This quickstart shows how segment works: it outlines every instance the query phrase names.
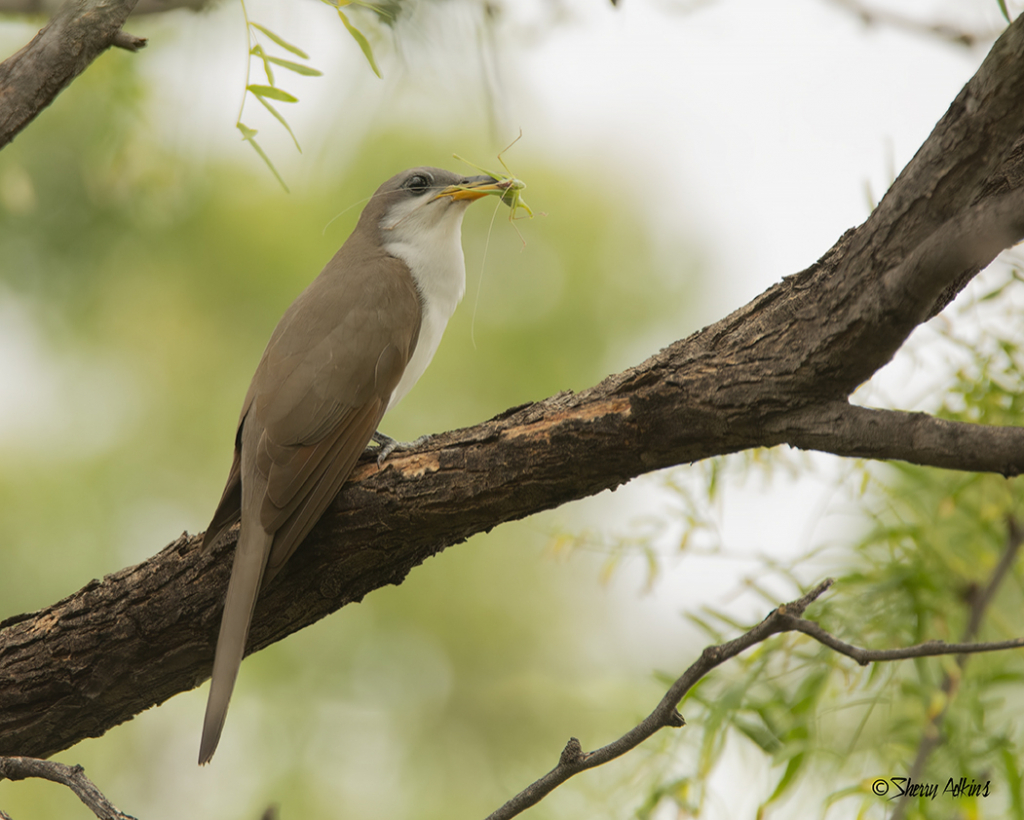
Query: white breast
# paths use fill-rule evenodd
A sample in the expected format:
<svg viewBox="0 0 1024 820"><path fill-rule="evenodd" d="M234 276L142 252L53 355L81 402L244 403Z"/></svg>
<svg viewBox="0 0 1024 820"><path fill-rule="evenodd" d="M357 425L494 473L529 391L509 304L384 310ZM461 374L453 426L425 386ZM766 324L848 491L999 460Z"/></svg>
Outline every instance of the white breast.
<svg viewBox="0 0 1024 820"><path fill-rule="evenodd" d="M417 345L406 369L388 404L389 410L396 405L420 378L433 358L449 320L465 293L465 268L461 240L461 224L468 202L459 202L446 198L437 201L411 204L416 206L403 213L390 213L383 224L386 251L407 263L416 282L423 304L423 312Z"/></svg>

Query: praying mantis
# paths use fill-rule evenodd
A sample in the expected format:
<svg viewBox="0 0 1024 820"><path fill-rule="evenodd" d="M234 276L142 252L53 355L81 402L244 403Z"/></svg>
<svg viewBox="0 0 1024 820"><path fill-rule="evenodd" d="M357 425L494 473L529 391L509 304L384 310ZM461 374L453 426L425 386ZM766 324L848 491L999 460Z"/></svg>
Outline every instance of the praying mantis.
<svg viewBox="0 0 1024 820"><path fill-rule="evenodd" d="M519 135L504 149L498 153L497 158L504 169L505 173L490 171L456 154L452 154L455 158L469 165L500 183L505 183L505 190L500 200L510 207L509 223L516 219L517 210L523 209L529 217L533 219L534 213L520 193L527 187L524 182L514 176L502 157L522 136L521 129Z"/></svg>

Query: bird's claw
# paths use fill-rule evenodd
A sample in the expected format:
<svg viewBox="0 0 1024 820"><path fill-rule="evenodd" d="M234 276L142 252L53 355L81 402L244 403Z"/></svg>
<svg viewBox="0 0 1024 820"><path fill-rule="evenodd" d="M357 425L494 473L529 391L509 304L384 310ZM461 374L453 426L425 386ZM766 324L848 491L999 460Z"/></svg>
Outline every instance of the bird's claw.
<svg viewBox="0 0 1024 820"><path fill-rule="evenodd" d="M410 442L401 442L379 432L374 432L371 440L378 445L377 458L378 469L382 468L385 461L391 453L397 450L411 450L424 443L431 437L428 435L421 436Z"/></svg>

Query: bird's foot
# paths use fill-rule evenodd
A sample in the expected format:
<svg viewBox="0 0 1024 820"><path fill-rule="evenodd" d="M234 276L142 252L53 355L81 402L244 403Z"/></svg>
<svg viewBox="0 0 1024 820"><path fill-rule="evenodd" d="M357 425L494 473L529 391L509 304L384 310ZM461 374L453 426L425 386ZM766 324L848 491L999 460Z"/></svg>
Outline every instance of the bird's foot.
<svg viewBox="0 0 1024 820"><path fill-rule="evenodd" d="M378 445L377 458L378 468L382 467L384 462L391 453L397 450L410 450L415 448L426 442L431 437L428 435L421 436L410 442L402 442L394 439L379 432L374 432L371 440Z"/></svg>

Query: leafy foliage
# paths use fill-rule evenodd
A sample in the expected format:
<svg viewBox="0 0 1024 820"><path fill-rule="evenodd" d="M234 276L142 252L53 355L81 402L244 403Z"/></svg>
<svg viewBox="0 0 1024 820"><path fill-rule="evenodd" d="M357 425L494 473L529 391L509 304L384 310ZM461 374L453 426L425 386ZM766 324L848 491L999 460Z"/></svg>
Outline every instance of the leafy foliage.
<svg viewBox="0 0 1024 820"><path fill-rule="evenodd" d="M740 747L757 750L774 776L774 787L759 808L759 816L789 816L796 806L821 805L821 817L852 803L860 817L876 808L923 820L949 817L951 811L979 817L1023 817L1020 786L1024 757L1024 727L1020 723L1024 658L1013 652L876 664L863 669L803 636L784 635L765 643L700 682L680 707L689 724L674 743L675 766L652 788L639 816L649 817L659 805L699 816L708 802L711 779L725 763L725 753ZM816 549L785 568L765 562L760 575L780 575L793 584L808 571L800 566L827 556L838 579L831 593L806 614L842 640L870 648L896 648L936 639L949 642L1000 640L1024 635L1024 576L1019 559L1007 568L999 562L1021 541L1024 480L944 471L896 463L881 469L858 463L843 479L856 492L867 528L865 535ZM940 327L950 361L961 361L943 398L941 415L951 419L998 425L1020 423L1024 389L1024 351L1013 328L1014 304L1024 297L1024 279L1013 269L1001 284L960 311L961 317L986 304L1009 315L1003 324L987 314L983 339L968 330L957 336L958 321ZM751 468L751 456L726 458L710 471L703 499L680 491L681 510L709 509L729 472ZM939 785L939 796L897 803L871 792L876 779L911 776L917 782ZM722 610L709 608L689 616L709 642L720 642L749 627ZM965 783L990 784L988 797L943 795L943 789L963 778ZM713 531L707 514L685 513L686 525ZM767 607L776 606L780 598L751 582ZM995 593L985 606L986 590ZM667 486L685 487L678 479Z"/></svg>
<svg viewBox="0 0 1024 820"><path fill-rule="evenodd" d="M271 55L261 42L252 42L262 34L274 44L302 60L309 60L309 55L300 48L264 26L253 22L249 19L244 0L240 0L246 23L250 59L247 69L246 89L236 122L236 127L240 132L244 141L250 144L287 192L288 187L268 155L255 139L258 131L244 124L242 118L246 99L250 95L264 107L287 131L301 154L301 147L291 127L285 118L271 102L296 103L299 98L277 86L274 65L301 76L323 76L321 71L307 64ZM356 0L321 0L335 9L345 28L358 45L371 68L378 77L382 76L373 54L372 47L364 34L352 24L343 7L355 5L374 11L381 20L393 24L399 4L382 5ZM262 62L267 84L251 83L249 77L253 57Z"/></svg>

